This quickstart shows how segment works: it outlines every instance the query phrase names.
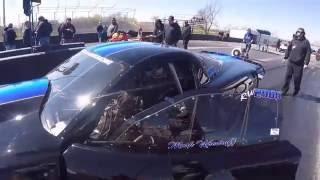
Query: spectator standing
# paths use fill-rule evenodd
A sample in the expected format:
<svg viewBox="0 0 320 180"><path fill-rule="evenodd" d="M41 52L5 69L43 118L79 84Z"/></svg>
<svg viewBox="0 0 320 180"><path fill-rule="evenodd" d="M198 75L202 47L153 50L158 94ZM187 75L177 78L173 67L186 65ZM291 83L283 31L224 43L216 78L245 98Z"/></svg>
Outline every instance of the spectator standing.
<svg viewBox="0 0 320 180"><path fill-rule="evenodd" d="M281 41L279 38L276 44L276 51L280 51Z"/></svg>
<svg viewBox="0 0 320 180"><path fill-rule="evenodd" d="M46 19L42 16L41 15L38 19L38 24L35 31L37 43L36 44L40 46L46 46L50 44L50 35L52 32L52 27L51 23L49 23L47 19Z"/></svg>
<svg viewBox="0 0 320 180"><path fill-rule="evenodd" d="M24 24L25 29L23 33L23 41L24 47L28 47L32 46L32 36L31 23L28 21L27 20Z"/></svg>
<svg viewBox="0 0 320 180"><path fill-rule="evenodd" d="M144 40L143 39L143 31L142 27L139 27L138 32L138 36L137 36L140 41Z"/></svg>
<svg viewBox="0 0 320 180"><path fill-rule="evenodd" d="M113 35L113 34L118 32L118 24L115 18L112 18L112 21L108 28L107 35L109 40L110 39L111 39Z"/></svg>
<svg viewBox="0 0 320 180"><path fill-rule="evenodd" d="M107 38L107 36L108 26L106 25L104 25L102 33L102 42L106 42Z"/></svg>
<svg viewBox="0 0 320 180"><path fill-rule="evenodd" d="M294 91L293 96L295 96L299 93L300 89L301 82L303 74L303 69L307 67L310 61L311 51L311 46L309 42L306 38L305 35L305 31L303 28L299 28L296 32L296 36L289 44L287 51L286 51L284 59L288 59L287 67L287 71L285 77L285 82L282 89L282 95L286 95L289 89L290 82L293 75L294 81L294 86L295 90Z"/></svg>
<svg viewBox="0 0 320 180"><path fill-rule="evenodd" d="M64 24L65 23L61 23L58 27L58 31L57 29L59 38L60 44L62 41L62 27Z"/></svg>
<svg viewBox="0 0 320 180"><path fill-rule="evenodd" d="M175 22L174 17L175 16L170 16L168 20L169 20L169 24L165 31L165 41L167 45L175 46L176 47L179 40L180 40L181 36L181 29L177 22Z"/></svg>
<svg viewBox="0 0 320 180"><path fill-rule="evenodd" d="M7 50L11 50L16 48L15 40L17 36L16 37L16 33L13 28L13 24L10 23L4 30L3 36L5 49Z"/></svg>
<svg viewBox="0 0 320 180"><path fill-rule="evenodd" d="M253 35L251 32L251 31L250 27L247 31L247 32L244 37L243 42L244 44L245 42L245 52L246 50L245 55L245 57L248 57L249 56L249 52L251 48L251 44L252 45L254 40Z"/></svg>
<svg viewBox="0 0 320 180"><path fill-rule="evenodd" d="M104 28L101 22L100 21L96 29L97 31L98 39L100 44L102 41L102 36Z"/></svg>
<svg viewBox="0 0 320 180"><path fill-rule="evenodd" d="M71 18L67 18L66 21L61 28L62 38L62 43L60 44L69 43L73 42L74 36L76 32L76 28L74 26L71 21Z"/></svg>
<svg viewBox="0 0 320 180"><path fill-rule="evenodd" d="M182 29L182 37L183 41L184 49L188 49L188 45L190 38L191 40L192 31L191 27L188 22L189 21L185 21L184 27Z"/></svg>
<svg viewBox="0 0 320 180"><path fill-rule="evenodd" d="M155 22L155 27L153 33L154 37L153 42L159 43L163 43L165 32L165 30L164 25L160 19L157 19Z"/></svg>

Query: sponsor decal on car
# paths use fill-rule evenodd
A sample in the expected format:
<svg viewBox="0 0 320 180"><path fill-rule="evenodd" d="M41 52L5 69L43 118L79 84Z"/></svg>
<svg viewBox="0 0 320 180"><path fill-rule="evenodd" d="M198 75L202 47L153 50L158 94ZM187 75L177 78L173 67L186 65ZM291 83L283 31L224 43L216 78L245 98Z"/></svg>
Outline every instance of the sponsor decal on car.
<svg viewBox="0 0 320 180"><path fill-rule="evenodd" d="M241 98L240 99L241 101L246 100L250 97L252 96L256 98L261 98L274 100L278 101L282 99L281 91L272 90L264 89L253 89L255 90L248 91L244 93L241 94Z"/></svg>
<svg viewBox="0 0 320 180"><path fill-rule="evenodd" d="M183 142L172 141L168 143L168 149L178 150L179 149L188 149L196 147L203 149L207 149L211 147L223 146L226 147L232 147L236 144L237 140L236 138L230 138L232 139L224 140L200 140L195 142L193 141L185 143Z"/></svg>

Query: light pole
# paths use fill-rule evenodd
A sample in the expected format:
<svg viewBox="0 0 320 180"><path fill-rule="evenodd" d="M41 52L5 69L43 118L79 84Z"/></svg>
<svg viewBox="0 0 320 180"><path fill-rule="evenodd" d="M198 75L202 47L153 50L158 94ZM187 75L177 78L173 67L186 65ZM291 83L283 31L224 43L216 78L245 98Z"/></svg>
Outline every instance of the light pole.
<svg viewBox="0 0 320 180"><path fill-rule="evenodd" d="M5 10L5 0L3 0L3 27L7 26L6 25L6 20L5 13L6 15Z"/></svg>

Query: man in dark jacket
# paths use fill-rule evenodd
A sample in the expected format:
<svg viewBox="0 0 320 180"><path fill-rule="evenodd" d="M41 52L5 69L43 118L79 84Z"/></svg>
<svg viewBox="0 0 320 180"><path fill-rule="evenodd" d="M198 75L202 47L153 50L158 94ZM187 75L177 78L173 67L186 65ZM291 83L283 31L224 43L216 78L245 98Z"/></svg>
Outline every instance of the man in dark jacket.
<svg viewBox="0 0 320 180"><path fill-rule="evenodd" d="M305 32L303 28L299 28L296 32L296 38L291 41L286 52L284 59L288 59L287 70L285 78L285 82L283 87L282 90L282 94L285 95L287 94L292 76L293 76L294 80L294 85L295 89L293 95L294 97L298 94L300 90L300 86L303 74L303 69L307 67L310 61L311 51L311 47L309 42L305 37Z"/></svg>
<svg viewBox="0 0 320 180"><path fill-rule="evenodd" d="M38 24L36 28L35 35L36 33L37 44L40 46L45 46L49 45L50 41L50 35L52 32L52 27L51 23L49 23L47 19L46 19L42 16L41 15L38 19Z"/></svg>
<svg viewBox="0 0 320 180"><path fill-rule="evenodd" d="M179 25L174 20L174 18L175 17L171 16L169 18L169 24L165 31L165 41L167 45L176 46L181 37L181 29Z"/></svg>
<svg viewBox="0 0 320 180"><path fill-rule="evenodd" d="M4 34L3 34L5 49L7 50L11 50L16 48L15 40L16 38L17 37L15 32L13 28L13 25L10 23L4 30Z"/></svg>
<svg viewBox="0 0 320 180"><path fill-rule="evenodd" d="M183 41L184 49L188 49L188 45L190 38L191 40L192 31L191 27L188 23L188 21L185 21L184 27L182 29L182 37Z"/></svg>
<svg viewBox="0 0 320 180"><path fill-rule="evenodd" d="M160 19L157 19L155 22L155 27L153 33L154 37L153 42L159 43L163 43L165 32L164 25Z"/></svg>
<svg viewBox="0 0 320 180"><path fill-rule="evenodd" d="M75 32L76 34L76 29L72 23L71 22L71 18L67 18L65 23L63 24L61 28L62 38L62 42L61 44L65 43L69 43L73 42L74 36Z"/></svg>
<svg viewBox="0 0 320 180"><path fill-rule="evenodd" d="M27 20L24 24L25 28L23 35L23 43L25 47L29 47L32 46L32 38L31 23L28 21Z"/></svg>
<svg viewBox="0 0 320 180"><path fill-rule="evenodd" d="M101 22L100 21L96 29L98 37L99 42L101 43L102 41L102 35L104 28Z"/></svg>

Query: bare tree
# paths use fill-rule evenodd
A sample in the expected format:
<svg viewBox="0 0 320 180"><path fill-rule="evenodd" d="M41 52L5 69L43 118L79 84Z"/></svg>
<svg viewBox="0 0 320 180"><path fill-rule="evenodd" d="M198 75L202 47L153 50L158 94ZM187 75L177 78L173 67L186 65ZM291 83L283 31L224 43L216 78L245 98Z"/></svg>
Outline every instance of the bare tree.
<svg viewBox="0 0 320 180"><path fill-rule="evenodd" d="M217 3L217 1L211 1L203 8L198 11L198 15L196 15L202 19L203 19L203 23L200 27L204 32L205 34L209 34L210 30L211 30L212 26L217 25L216 20L217 15L220 13L221 9L221 8Z"/></svg>

